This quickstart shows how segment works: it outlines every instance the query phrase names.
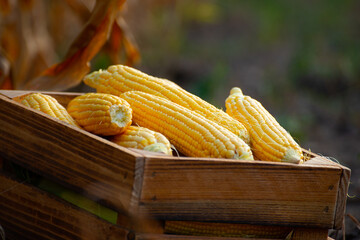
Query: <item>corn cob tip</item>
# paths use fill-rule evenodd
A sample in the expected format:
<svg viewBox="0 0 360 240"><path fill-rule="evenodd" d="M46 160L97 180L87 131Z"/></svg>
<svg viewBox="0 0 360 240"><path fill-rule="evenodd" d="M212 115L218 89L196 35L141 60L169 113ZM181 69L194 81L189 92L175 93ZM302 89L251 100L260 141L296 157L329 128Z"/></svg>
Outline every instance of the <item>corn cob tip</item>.
<svg viewBox="0 0 360 240"><path fill-rule="evenodd" d="M285 162L297 164L301 164L303 161L301 156L295 149L291 148L287 149L284 156L284 158L280 161Z"/></svg>
<svg viewBox="0 0 360 240"><path fill-rule="evenodd" d="M86 75L83 80L84 83L89 86L93 88L95 88L99 85L99 81L100 77L99 77L102 73L103 72L100 68L100 70L92 72L91 73Z"/></svg>
<svg viewBox="0 0 360 240"><path fill-rule="evenodd" d="M143 150L154 152L164 153L164 154L168 155L172 155L172 154L165 145L166 144L160 143L156 143L149 145L145 147L144 148Z"/></svg>
<svg viewBox="0 0 360 240"><path fill-rule="evenodd" d="M117 125L122 128L127 126L128 124L129 126L129 122L132 122L132 113L131 109L124 105L119 105L115 104L111 106L109 110L110 112L111 122L116 124Z"/></svg>
<svg viewBox="0 0 360 240"><path fill-rule="evenodd" d="M233 87L230 92L230 95L236 95L243 96L242 90L241 89L237 87Z"/></svg>
<svg viewBox="0 0 360 240"><path fill-rule="evenodd" d="M240 154L236 152L234 156L235 159L242 160L248 160L253 161L254 159L253 155L251 151L247 152L249 151L244 151Z"/></svg>

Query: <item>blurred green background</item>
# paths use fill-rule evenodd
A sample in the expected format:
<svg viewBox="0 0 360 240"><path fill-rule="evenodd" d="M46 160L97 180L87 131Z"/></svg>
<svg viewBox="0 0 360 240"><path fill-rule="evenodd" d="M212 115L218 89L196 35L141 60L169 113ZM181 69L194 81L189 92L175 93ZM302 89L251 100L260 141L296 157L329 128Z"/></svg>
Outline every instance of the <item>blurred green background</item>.
<svg viewBox="0 0 360 240"><path fill-rule="evenodd" d="M183 0L179 1L159 0L129 1L125 14L125 18L133 33L140 49L142 61L135 67L149 74L174 81L184 88L219 107L224 109L224 102L231 88L235 86L241 87L244 93L260 101L304 148L320 154L351 168L352 174L349 192L348 210L360 220L359 200L360 194L360 16L360 0L336 0L318 1L296 0L291 1L279 0L236 1L232 0ZM94 60L93 69L106 68L109 63L100 56ZM351 239L353 225L350 225L347 239Z"/></svg>

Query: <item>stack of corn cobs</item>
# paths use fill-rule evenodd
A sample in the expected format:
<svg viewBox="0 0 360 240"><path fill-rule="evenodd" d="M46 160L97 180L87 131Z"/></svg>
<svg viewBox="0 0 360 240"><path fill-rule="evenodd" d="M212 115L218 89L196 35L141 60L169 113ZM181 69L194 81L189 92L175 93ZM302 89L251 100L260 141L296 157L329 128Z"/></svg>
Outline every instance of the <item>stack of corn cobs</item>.
<svg viewBox="0 0 360 240"><path fill-rule="evenodd" d="M173 154L172 148L189 157L200 157L223 158L245 160L257 160L293 163L297 164L302 163L304 158L301 147L294 140L291 136L259 102L243 94L240 88L235 87L231 89L230 94L226 100L226 112L217 108L209 103L188 92L173 82L165 79L150 76L135 69L124 65L114 65L105 70L95 71L86 76L83 81L87 85L96 89L96 93L86 93L71 100L66 109L58 103L51 96L39 93L33 93L18 99L21 103L44 112L66 122L98 135L105 136L111 141L125 147L135 148L164 153L169 155Z"/></svg>

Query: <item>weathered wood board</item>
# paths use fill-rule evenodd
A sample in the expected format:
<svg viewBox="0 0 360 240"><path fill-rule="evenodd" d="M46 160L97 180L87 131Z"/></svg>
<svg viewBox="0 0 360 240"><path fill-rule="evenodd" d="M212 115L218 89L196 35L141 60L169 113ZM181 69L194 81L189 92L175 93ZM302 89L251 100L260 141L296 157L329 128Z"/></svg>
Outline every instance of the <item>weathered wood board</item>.
<svg viewBox="0 0 360 240"><path fill-rule="evenodd" d="M145 165L144 178L139 207L140 211L146 214L154 215L164 219L187 220L230 221L244 222L258 224L267 224L303 226L313 226L325 228L333 228L340 181L343 169L338 166L310 165L306 164L298 165L277 163L251 162L242 162L226 160L171 159L159 158L146 158Z"/></svg>
<svg viewBox="0 0 360 240"><path fill-rule="evenodd" d="M101 219L83 210L49 194L23 182L19 182L8 176L0 170L0 225L4 228L6 239L34 239L39 240L44 239L66 239L70 240L77 239L111 239L115 240L123 239L127 239L129 231L117 225L112 224Z"/></svg>
<svg viewBox="0 0 360 240"><path fill-rule="evenodd" d="M259 238L226 238L222 237L200 236L189 236L177 235L155 234L137 234L136 236L136 240L223 240L227 239L228 240L230 239L235 240L285 240L283 239ZM327 231L323 229L322 231L318 232L314 231L314 229L309 229L311 230L305 229L299 229L298 233L294 233L293 237L288 240L334 240L331 238L327 237Z"/></svg>

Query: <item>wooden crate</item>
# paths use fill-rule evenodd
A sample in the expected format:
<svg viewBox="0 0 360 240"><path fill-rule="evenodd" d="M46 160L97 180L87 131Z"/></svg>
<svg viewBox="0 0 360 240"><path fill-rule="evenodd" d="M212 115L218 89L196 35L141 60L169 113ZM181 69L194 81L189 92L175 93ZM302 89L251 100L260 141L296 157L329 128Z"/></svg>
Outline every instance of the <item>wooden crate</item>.
<svg viewBox="0 0 360 240"><path fill-rule="evenodd" d="M294 231L292 239L327 239L327 230L332 229L342 229L350 172L348 168L305 150L311 159L302 165L257 161L244 161L208 158L172 157L140 150L123 148L101 137L92 134L17 103L12 98L28 93L23 91L9 91L1 90L0 95L0 156L7 161L11 161L31 171L80 193L89 198L116 211L119 215L118 224L114 226L99 219L90 221L90 225L99 221L104 225L91 230L100 233L107 227L107 234L132 239L201 239L197 237L163 234L163 225L168 221L195 221L234 222L240 224L290 226ZM42 213L54 220L55 213L68 211L72 213L58 221L64 224L58 228L77 234L70 226L92 215L81 217L82 211L73 206L65 208L67 203L50 196L33 186L24 185L9 177L4 169L1 173L0 204L0 224L11 232L22 227L28 232L35 225L42 227L42 223L52 224L41 218ZM64 106L79 93L44 92L54 97ZM29 221L23 224L16 224L17 219L22 219L27 215L34 217L34 221ZM63 208L47 206L44 199L52 199ZM32 205L27 203L43 201L40 209L31 208ZM30 199L29 191L34 191L37 197ZM61 239L73 239L65 234ZM14 193L18 187L24 189ZM48 240L52 236L44 234Z"/></svg>

